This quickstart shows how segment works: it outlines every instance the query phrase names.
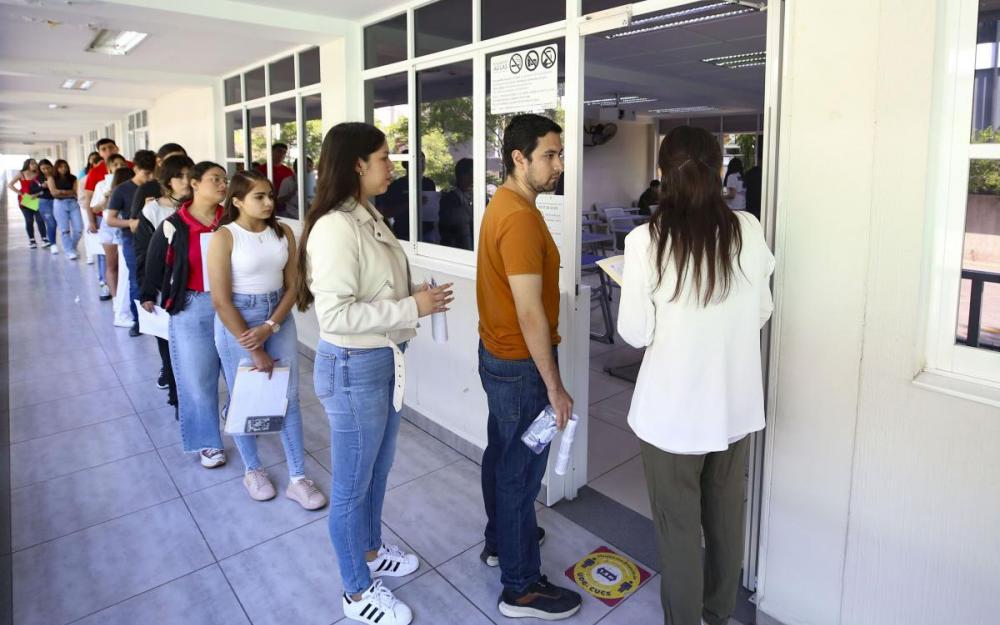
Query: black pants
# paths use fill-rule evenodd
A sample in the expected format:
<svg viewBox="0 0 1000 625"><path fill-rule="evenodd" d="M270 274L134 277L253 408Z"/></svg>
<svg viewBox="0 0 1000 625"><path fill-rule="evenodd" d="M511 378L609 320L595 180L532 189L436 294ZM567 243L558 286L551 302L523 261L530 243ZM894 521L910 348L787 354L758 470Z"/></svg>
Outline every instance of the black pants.
<svg viewBox="0 0 1000 625"><path fill-rule="evenodd" d="M34 241L35 237L35 233L34 224L37 223L40 236L48 241L46 228L43 216L41 215L40 211L28 209L23 206L19 206L25 221L26 232L30 240Z"/></svg>
<svg viewBox="0 0 1000 625"><path fill-rule="evenodd" d="M168 386L168 402L170 405L177 406L177 388L176 383L172 369L169 346L169 341L156 337L159 352L164 373Z"/></svg>

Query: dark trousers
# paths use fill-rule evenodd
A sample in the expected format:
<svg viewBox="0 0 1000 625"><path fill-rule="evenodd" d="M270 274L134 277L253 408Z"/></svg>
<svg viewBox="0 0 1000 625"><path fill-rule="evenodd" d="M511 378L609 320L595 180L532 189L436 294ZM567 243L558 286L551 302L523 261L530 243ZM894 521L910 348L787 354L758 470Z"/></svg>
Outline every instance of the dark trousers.
<svg viewBox="0 0 1000 625"><path fill-rule="evenodd" d="M743 557L745 480L748 448L750 437L746 436L723 451L700 455L673 454L641 441L641 452L657 536L662 570L661 597L665 625L700 625L701 618L709 625L725 625L735 607ZM705 539L704 560L701 547L702 531Z"/></svg>
<svg viewBox="0 0 1000 625"><path fill-rule="evenodd" d="M138 323L137 309L134 302L139 299L139 287L136 254L133 237L131 232L123 231L121 243L123 256L128 270L129 286L129 304L134 323Z"/></svg>
<svg viewBox="0 0 1000 625"><path fill-rule="evenodd" d="M164 373L168 386L168 402L170 405L177 406L177 387L172 368L172 364L170 354L169 341L156 336L159 352Z"/></svg>
<svg viewBox="0 0 1000 625"><path fill-rule="evenodd" d="M35 240L35 230L34 225L37 224L40 237L47 240L47 232L44 219L40 211L34 210L19 206L23 216L25 223L26 232L30 240Z"/></svg>
<svg viewBox="0 0 1000 625"><path fill-rule="evenodd" d="M534 503L546 468L549 449L536 455L521 440L521 436L548 403L546 386L532 360L507 360L496 358L480 343L479 354L479 372L488 400L488 444L482 459L482 489L488 521L485 532L486 548L498 553L501 571L501 582L506 591L518 594L540 579L540 556Z"/></svg>

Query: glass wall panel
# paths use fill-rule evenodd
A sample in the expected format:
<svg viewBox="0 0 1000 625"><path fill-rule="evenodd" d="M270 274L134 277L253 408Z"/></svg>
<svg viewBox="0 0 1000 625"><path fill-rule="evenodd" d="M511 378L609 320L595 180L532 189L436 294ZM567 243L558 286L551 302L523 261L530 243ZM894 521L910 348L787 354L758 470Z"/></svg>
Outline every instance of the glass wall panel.
<svg viewBox="0 0 1000 625"><path fill-rule="evenodd" d="M975 159L970 162L969 191L966 212L966 222L962 272L962 284L958 306L958 322L956 330L956 341L970 346L1000 350L1000 161Z"/></svg>
<svg viewBox="0 0 1000 625"><path fill-rule="evenodd" d="M972 142L977 143L993 143L1000 142L1000 88L1000 0L979 0L980 9L978 23L972 130Z"/></svg>
<svg viewBox="0 0 1000 625"><path fill-rule="evenodd" d="M299 86L304 87L319 83L321 79L320 68L320 56L318 46L304 51L299 54L299 74L300 72Z"/></svg>
<svg viewBox="0 0 1000 625"><path fill-rule="evenodd" d="M375 125L385 133L390 154L408 154L409 116L407 81L407 73L400 73L366 81L366 121ZM401 240L412 240L410 231L408 195L396 193L399 188L394 179L393 193L388 192L376 198L375 204L390 223L396 236ZM394 177L399 179L405 176L405 172L400 165L397 170L402 170L402 174Z"/></svg>
<svg viewBox="0 0 1000 625"><path fill-rule="evenodd" d="M269 82L269 87L271 95L287 92L295 89L295 63L293 55L268 64Z"/></svg>
<svg viewBox="0 0 1000 625"><path fill-rule="evenodd" d="M227 145L226 150L226 156L229 158L240 158L245 156L246 150L246 135L244 131L243 120L243 109L228 112L225 116L226 138Z"/></svg>
<svg viewBox="0 0 1000 625"><path fill-rule="evenodd" d="M246 101L254 100L266 96L265 83L265 67L260 67L244 74L246 97Z"/></svg>
<svg viewBox="0 0 1000 625"><path fill-rule="evenodd" d="M297 156L292 163L292 168L296 175L291 180L296 186L296 192L289 197L285 206L284 217L296 219L301 219L310 205L315 194L317 175L317 170L323 137L322 126L321 95L318 94L302 97L302 110L304 118L304 159ZM299 195L297 187L299 170L304 164L305 169L302 174L303 189L301 209Z"/></svg>
<svg viewBox="0 0 1000 625"><path fill-rule="evenodd" d="M264 107L258 107L247 110L250 141L250 159L252 168L264 171L267 165L267 150L268 150L267 139L266 112Z"/></svg>
<svg viewBox="0 0 1000 625"><path fill-rule="evenodd" d="M482 0L481 9L481 36L484 40L559 21L565 19L565 13L566 3L556 0Z"/></svg>
<svg viewBox="0 0 1000 625"><path fill-rule="evenodd" d="M417 56L435 53L471 43L472 39L472 0L440 0L416 9L414 13L415 35L415 52Z"/></svg>
<svg viewBox="0 0 1000 625"><path fill-rule="evenodd" d="M406 60L407 56L407 16L403 14L372 25L365 28L364 35L365 69L367 69Z"/></svg>
<svg viewBox="0 0 1000 625"><path fill-rule="evenodd" d="M292 165L300 156L298 137L298 129L295 97L271 103L271 145L272 168L270 175L275 195L276 215L287 216L286 210L289 199L297 194L296 177Z"/></svg>
<svg viewBox="0 0 1000 625"><path fill-rule="evenodd" d="M420 189L418 240L468 250L473 250L473 205L472 201L473 181L473 64L469 60L417 73L417 93L419 109L418 125ZM408 194L408 177L403 177L393 183L388 196L395 188L398 193Z"/></svg>
<svg viewBox="0 0 1000 625"><path fill-rule="evenodd" d="M225 79L224 84L224 93L225 105L230 105L240 103L242 100L241 85L241 77L238 75Z"/></svg>

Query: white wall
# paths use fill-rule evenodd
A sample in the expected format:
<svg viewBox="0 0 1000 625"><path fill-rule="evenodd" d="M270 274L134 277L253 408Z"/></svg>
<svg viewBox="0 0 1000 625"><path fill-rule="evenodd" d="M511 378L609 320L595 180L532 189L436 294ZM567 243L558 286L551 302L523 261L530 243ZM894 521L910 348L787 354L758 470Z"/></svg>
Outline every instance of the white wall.
<svg viewBox="0 0 1000 625"><path fill-rule="evenodd" d="M188 87L170 92L158 98L148 107L149 141L151 149L155 150L161 145L168 142L176 142L183 146L194 161L208 160L219 161L225 156L219 149L217 138L223 134L218 127L222 121L222 110L217 108L217 98L216 89L212 87Z"/></svg>
<svg viewBox="0 0 1000 625"><path fill-rule="evenodd" d="M779 193L777 394L774 415L769 424L769 452L760 610L786 624L995 624L1000 608L1000 459L994 448L1000 431L1000 410L918 388L911 381L922 365L924 342L920 325L925 212L925 191L937 2L933 0L843 0L837 3L791 2L787 4L787 53L783 85Z"/></svg>
<svg viewBox="0 0 1000 625"><path fill-rule="evenodd" d="M618 203L627 207L640 196L654 176L654 165L651 159L651 142L655 140L655 127L651 123L621 121L616 123L618 128L616 136L604 145L584 148L583 163L584 170L582 204L588 210L594 204Z"/></svg>

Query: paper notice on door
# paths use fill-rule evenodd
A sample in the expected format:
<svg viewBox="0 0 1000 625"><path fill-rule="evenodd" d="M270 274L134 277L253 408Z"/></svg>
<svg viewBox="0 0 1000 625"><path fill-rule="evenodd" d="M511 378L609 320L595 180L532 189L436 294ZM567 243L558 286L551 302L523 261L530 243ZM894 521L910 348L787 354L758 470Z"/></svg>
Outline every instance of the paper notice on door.
<svg viewBox="0 0 1000 625"><path fill-rule="evenodd" d="M253 364L245 358L239 365L228 409L226 415L225 432L232 435L273 433L280 432L283 426L288 404L287 398L290 379L290 368L286 366L275 366L270 377L265 373L253 370Z"/></svg>
<svg viewBox="0 0 1000 625"><path fill-rule="evenodd" d="M499 54L490 58L490 113L494 115L547 110L556 108L558 101L558 48L555 44Z"/></svg>
<svg viewBox="0 0 1000 625"><path fill-rule="evenodd" d="M546 193L536 196L536 206L541 213L558 248L562 251L562 245L564 218L565 196Z"/></svg>

